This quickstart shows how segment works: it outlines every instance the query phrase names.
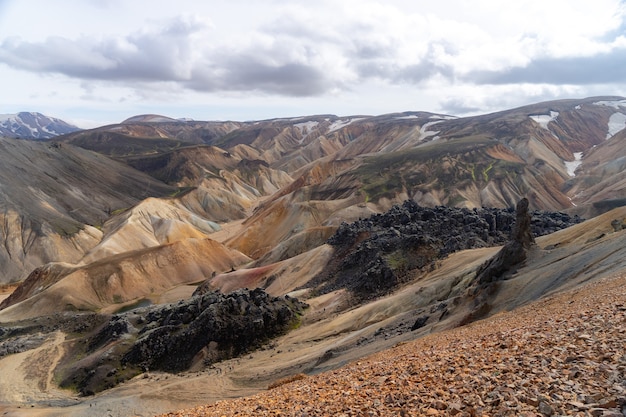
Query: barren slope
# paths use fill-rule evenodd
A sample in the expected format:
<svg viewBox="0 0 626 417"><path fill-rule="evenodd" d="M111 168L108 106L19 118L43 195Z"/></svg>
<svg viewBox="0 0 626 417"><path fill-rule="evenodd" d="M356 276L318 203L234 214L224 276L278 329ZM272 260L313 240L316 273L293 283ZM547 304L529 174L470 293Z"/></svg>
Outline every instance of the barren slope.
<svg viewBox="0 0 626 417"><path fill-rule="evenodd" d="M525 264L482 294L475 283L475 272L498 248L485 248L458 252L425 268L410 268L390 293L379 293L371 302L357 305L348 288L323 293L307 284L331 264L337 266L342 260L325 242L342 222L366 218L408 198L427 206L447 205L471 209L483 206L508 207L527 196L532 208L576 210L596 214L620 205L623 198L623 123L626 101L618 96L542 103L493 114L461 119L419 112L369 117L316 116L238 124L193 125L149 116L95 132L87 140L116 155L143 154L127 161L158 179L186 188L173 199L142 198L172 193L177 190L100 156L62 144L18 145L20 152L6 150L9 175L0 179L0 187L15 186L3 197L6 205L3 240L8 273L25 267L22 278L36 266L27 283L3 303L12 306L0 312L2 326L15 319L74 310L110 312L165 300L172 301L189 296L196 284L208 278L205 288L227 291L243 287L262 287L277 295L290 292L311 305L300 327L255 354L182 376L152 374L94 398L96 410L90 410L70 393L50 397L51 385L17 384L30 393L23 398L53 399L78 405L53 411L61 415L101 415L111 408L123 415L135 413L137 405L152 414L184 405L254 392L278 378L300 372L311 374L333 369L394 344L455 327L470 320L521 306L548 295L626 270L625 211L623 207L556 234L538 239ZM15 362L0 360L18 381L29 380L21 368L35 362L37 356L23 355ZM401 269L408 258L399 249L385 254L385 260ZM33 157L37 157L36 184L22 182ZM39 381L47 380L55 364L43 364ZM53 350L65 344L60 337L43 344ZM211 146L176 148L182 144L209 142ZM573 178L569 163L582 163ZM25 220L24 214L35 215L35 220ZM18 405L17 396L5 400ZM392 222L388 232L398 231ZM367 243L366 233L358 238Z"/></svg>
<svg viewBox="0 0 626 417"><path fill-rule="evenodd" d="M173 193L175 189L135 170L97 154L67 145L58 145L0 138L0 264L3 272L0 276L0 283L22 280L34 268L50 261L76 262L89 250L97 244L102 234L98 229L113 211L129 207L150 196L162 196Z"/></svg>
<svg viewBox="0 0 626 417"><path fill-rule="evenodd" d="M229 270L238 265L250 261L247 257L208 238L200 239L187 238L176 242L114 256L80 267L64 265L62 270L45 283L49 269L35 270L23 284L24 288L32 288L27 292L17 292L5 300L5 308L0 311L0 322L31 318L63 311L99 311L104 308L111 313L122 308L129 302L151 303L151 297L157 299L163 293L177 286L201 282L215 273ZM29 285L30 278L37 285Z"/></svg>

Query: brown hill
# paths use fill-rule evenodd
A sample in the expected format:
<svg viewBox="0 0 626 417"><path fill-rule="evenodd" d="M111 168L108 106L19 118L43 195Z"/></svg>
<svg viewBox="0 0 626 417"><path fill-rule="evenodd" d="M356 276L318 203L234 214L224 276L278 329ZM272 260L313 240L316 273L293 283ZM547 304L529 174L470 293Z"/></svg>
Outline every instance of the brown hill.
<svg viewBox="0 0 626 417"><path fill-rule="evenodd" d="M582 159L574 177L567 184L567 192L571 197L573 203L583 208L582 212L590 216L596 215L612 207L623 205L626 201L626 150L622 144L626 138L626 131L622 130L598 145L584 152Z"/></svg>
<svg viewBox="0 0 626 417"><path fill-rule="evenodd" d="M551 101L486 115L462 118L423 112L410 112L376 116L357 116L341 117L325 115L242 123L220 122L152 122L144 118L80 133L81 145L107 154L124 155L155 153L187 144L202 143L213 145L238 158L261 161L296 178L313 166L334 161L352 161L352 166L324 178L329 185L320 184L320 194L327 193L333 180L351 184L349 192L382 210L409 197L426 206L441 204L460 207L512 206L522 197L530 198L531 208L555 210L574 209L571 201L589 181L572 188L567 163L575 162L575 153L583 152L585 156L595 147L604 143L608 134L614 135L621 128L620 121L626 112L622 97L594 97L585 99ZM156 177L170 181L201 175L205 168L214 173L215 162L198 160L191 163L180 153L154 157L150 160L132 159L133 166L143 166ZM116 148L118 142L98 139L98 135L119 135L124 134L124 147L139 140L149 143L156 140L179 141L164 146L157 145L122 151ZM576 202L578 206L605 199L599 186L585 200ZM61 138L74 143L78 134ZM224 166L225 170L238 175L235 168ZM604 178L611 174L599 173ZM612 194L622 190L618 187Z"/></svg>
<svg viewBox="0 0 626 417"><path fill-rule="evenodd" d="M152 154L166 151L187 145L208 143L244 125L238 122L205 122L169 120L161 116L153 117L131 118L120 124L105 126L56 137L54 141L70 144L101 153L108 156L121 158L136 155Z"/></svg>
<svg viewBox="0 0 626 417"><path fill-rule="evenodd" d="M84 310L95 311L110 306L114 309L127 302L150 297L156 302L162 294L182 284L198 283L215 274L226 271L251 260L244 255L208 238L209 234L219 229L218 225L201 218L184 207L179 200L147 199L133 208L114 217L102 226L102 239L75 264L48 264L34 270L17 290L0 304L3 314L16 318L68 310Z"/></svg>
<svg viewBox="0 0 626 417"><path fill-rule="evenodd" d="M258 208L254 215L245 221L245 230L228 242L253 257L261 256L284 239L309 227L327 226L385 210L407 198L429 207L440 205L463 207L511 207L522 197L528 197L532 208L547 210L565 210L596 215L620 204L619 200L605 207L597 202L623 195L623 186L619 176L621 156L616 156L611 168L595 171L587 180L582 169L621 154L597 151L618 142L623 130L611 140L606 140L612 119L625 113L619 97L597 97L580 100L566 100L542 103L488 115L460 119L426 113L414 113L369 117L346 118L344 125L337 129L320 130L314 142L326 138L336 143L347 143L340 150L306 165L293 172L294 182L283 188ZM258 127L246 132L245 146L251 147L268 141L269 133ZM572 178L567 165L575 162L575 154L586 150L579 178ZM290 220L277 227L273 219L280 216ZM267 163L286 166L283 162L270 159ZM586 157L595 153L596 157L585 164ZM291 153L285 152L284 161L289 160ZM237 131L228 136L237 138Z"/></svg>
<svg viewBox="0 0 626 417"><path fill-rule="evenodd" d="M171 243L111 256L84 266L56 265L52 264L35 270L14 293L2 303L1 320L23 320L62 311L115 311L121 309L129 302L145 304L160 300L161 295L178 286L200 282L215 273L229 270L238 265L247 262L249 258L208 238L201 239L189 238Z"/></svg>
<svg viewBox="0 0 626 417"><path fill-rule="evenodd" d="M113 161L101 155L68 145L0 139L0 264L2 271L0 283L14 282L24 279L33 268L52 261L76 262L89 250L97 244L102 235L100 228L113 212L136 205L141 199L151 196L161 197L175 192L176 188L169 186L118 162Z"/></svg>

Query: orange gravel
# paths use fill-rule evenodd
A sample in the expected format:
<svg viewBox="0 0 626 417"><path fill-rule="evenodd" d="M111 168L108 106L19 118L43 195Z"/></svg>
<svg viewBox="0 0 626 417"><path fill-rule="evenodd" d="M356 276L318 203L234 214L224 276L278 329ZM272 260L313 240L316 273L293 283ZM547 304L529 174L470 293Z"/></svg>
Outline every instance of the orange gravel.
<svg viewBox="0 0 626 417"><path fill-rule="evenodd" d="M334 371L304 378L246 398L224 401L163 415L168 417L223 416L462 416L551 416L563 415L623 417L626 413L626 274L536 302L531 305L450 331L432 335L374 355Z"/></svg>

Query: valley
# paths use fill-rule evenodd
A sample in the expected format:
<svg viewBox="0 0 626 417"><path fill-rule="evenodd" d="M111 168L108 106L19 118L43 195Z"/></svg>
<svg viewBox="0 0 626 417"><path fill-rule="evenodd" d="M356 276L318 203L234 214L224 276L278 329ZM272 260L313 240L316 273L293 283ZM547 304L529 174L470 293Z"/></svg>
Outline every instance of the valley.
<svg viewBox="0 0 626 417"><path fill-rule="evenodd" d="M150 115L131 118L120 124L71 133L40 142L1 138L0 195L0 285L0 411L9 416L153 415L226 399L252 395L285 378L304 378L340 368L373 354L414 341L460 331L548 298L552 300L622 276L626 268L625 114L626 98L595 97L542 103L492 114L465 118L421 112L342 117L327 115L245 122L191 122ZM535 241L523 248L523 260L509 261L489 281L479 278L486 264L506 249L525 215ZM177 349L176 334L191 342L193 322L200 328L197 350ZM214 324L233 336L256 335L246 343L219 338ZM514 209L523 200L529 210ZM170 361L184 355L184 365Z"/></svg>

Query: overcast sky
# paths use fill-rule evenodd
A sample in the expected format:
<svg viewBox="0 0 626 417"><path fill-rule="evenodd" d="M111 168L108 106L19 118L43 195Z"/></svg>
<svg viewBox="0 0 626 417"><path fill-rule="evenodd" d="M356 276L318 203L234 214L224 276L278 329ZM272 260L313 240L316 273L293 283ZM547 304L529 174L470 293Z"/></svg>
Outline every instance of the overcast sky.
<svg viewBox="0 0 626 417"><path fill-rule="evenodd" d="M372 1L368 0L208 0L204 1L166 0L0 0L0 114L33 110L86 127L118 122L137 114L152 113L203 120L249 120L317 114L358 115L420 110L459 115L485 113L544 100L602 95L626 95L626 3L613 0L511 0Z"/></svg>

